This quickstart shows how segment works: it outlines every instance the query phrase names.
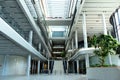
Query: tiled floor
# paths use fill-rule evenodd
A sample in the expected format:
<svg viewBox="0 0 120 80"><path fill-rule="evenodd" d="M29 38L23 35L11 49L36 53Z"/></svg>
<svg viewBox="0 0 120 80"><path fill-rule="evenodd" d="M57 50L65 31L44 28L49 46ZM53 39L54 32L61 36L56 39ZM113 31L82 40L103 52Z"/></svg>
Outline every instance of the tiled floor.
<svg viewBox="0 0 120 80"><path fill-rule="evenodd" d="M24 76L2 76L1 75L0 80L87 80L85 75L75 74L61 74L63 75L58 74L58 75L53 74L47 75L49 74L41 74L39 75L31 75L30 77Z"/></svg>

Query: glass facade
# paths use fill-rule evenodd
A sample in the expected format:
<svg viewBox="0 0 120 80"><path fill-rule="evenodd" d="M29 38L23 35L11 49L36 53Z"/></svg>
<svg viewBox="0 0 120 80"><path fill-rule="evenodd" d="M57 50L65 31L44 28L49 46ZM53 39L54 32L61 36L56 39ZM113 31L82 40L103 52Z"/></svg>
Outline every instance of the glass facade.
<svg viewBox="0 0 120 80"><path fill-rule="evenodd" d="M116 10L112 15L110 19L110 21L113 26L114 34L119 42L120 40L120 8L116 9Z"/></svg>

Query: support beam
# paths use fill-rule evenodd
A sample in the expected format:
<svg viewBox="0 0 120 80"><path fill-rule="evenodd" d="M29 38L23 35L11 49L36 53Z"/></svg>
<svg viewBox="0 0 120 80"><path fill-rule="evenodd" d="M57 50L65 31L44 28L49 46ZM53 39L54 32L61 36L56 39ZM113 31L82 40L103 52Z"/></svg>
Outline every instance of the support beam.
<svg viewBox="0 0 120 80"><path fill-rule="evenodd" d="M72 62L73 68L73 73L75 73L75 64L74 66L75 62L74 61Z"/></svg>
<svg viewBox="0 0 120 80"><path fill-rule="evenodd" d="M76 61L77 65L77 72L79 75L79 60Z"/></svg>
<svg viewBox="0 0 120 80"><path fill-rule="evenodd" d="M39 49L39 53L41 50L41 43L39 43L38 47Z"/></svg>
<svg viewBox="0 0 120 80"><path fill-rule="evenodd" d="M84 11L83 13L83 31L84 43L84 48L88 48L87 38L87 34L86 23L86 15ZM89 67L89 57L88 52L86 55L85 53L86 66L86 68Z"/></svg>
<svg viewBox="0 0 120 80"><path fill-rule="evenodd" d="M86 64L86 68L90 67L89 64L89 54L86 54L85 57L86 61L85 59Z"/></svg>
<svg viewBox="0 0 120 80"><path fill-rule="evenodd" d="M109 63L111 66L112 64L112 60L110 52L108 55Z"/></svg>
<svg viewBox="0 0 120 80"><path fill-rule="evenodd" d="M75 32L75 44L77 50L78 48L78 38L77 29Z"/></svg>
<svg viewBox="0 0 120 80"><path fill-rule="evenodd" d="M83 32L84 44L84 48L88 48L87 38L87 34L86 23L86 15L84 11L83 14L83 20L82 24L83 28Z"/></svg>
<svg viewBox="0 0 120 80"><path fill-rule="evenodd" d="M107 29L106 25L105 16L104 11L102 14L102 18L103 24L104 34L107 35Z"/></svg>
<svg viewBox="0 0 120 80"><path fill-rule="evenodd" d="M28 59L27 64L28 62L27 67L28 65L27 70L27 76L30 76L30 72L31 64L31 55L28 55Z"/></svg>
<svg viewBox="0 0 120 80"><path fill-rule="evenodd" d="M33 32L32 29L29 33L29 41L27 41L31 44L29 45L32 45L33 37Z"/></svg>
<svg viewBox="0 0 120 80"><path fill-rule="evenodd" d="M3 69L2 75L7 75L6 71L7 63L7 56L9 55L5 55L4 58Z"/></svg>
<svg viewBox="0 0 120 80"><path fill-rule="evenodd" d="M40 74L40 60L38 60L38 66L37 73Z"/></svg>
<svg viewBox="0 0 120 80"><path fill-rule="evenodd" d="M66 73L68 74L69 66L69 61L67 61L67 69Z"/></svg>
<svg viewBox="0 0 120 80"><path fill-rule="evenodd" d="M105 14L104 13L106 12L103 12L102 15L103 27L104 31L104 35L107 35L107 30L105 18ZM110 65L112 65L112 63L111 54L109 53L108 57Z"/></svg>
<svg viewBox="0 0 120 80"><path fill-rule="evenodd" d="M72 51L74 48L74 39L72 39L72 45L71 43L72 47Z"/></svg>
<svg viewBox="0 0 120 80"><path fill-rule="evenodd" d="M50 74L50 62L48 58L48 74Z"/></svg>

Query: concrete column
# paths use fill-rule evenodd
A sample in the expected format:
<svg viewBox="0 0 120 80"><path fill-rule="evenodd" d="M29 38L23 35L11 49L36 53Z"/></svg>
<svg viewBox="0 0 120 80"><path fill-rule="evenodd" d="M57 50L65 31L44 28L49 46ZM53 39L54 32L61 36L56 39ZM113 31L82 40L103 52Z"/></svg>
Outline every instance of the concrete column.
<svg viewBox="0 0 120 80"><path fill-rule="evenodd" d="M83 32L84 44L84 48L88 48L87 38L87 34L86 23L86 15L84 11L83 14L83 20L82 24L83 28Z"/></svg>
<svg viewBox="0 0 120 80"><path fill-rule="evenodd" d="M79 60L76 61L77 65L77 72L79 75Z"/></svg>
<svg viewBox="0 0 120 80"><path fill-rule="evenodd" d="M40 60L38 60L38 66L37 73L40 74Z"/></svg>
<svg viewBox="0 0 120 80"><path fill-rule="evenodd" d="M50 68L49 70L50 64L50 62L48 58L48 75L50 72Z"/></svg>
<svg viewBox="0 0 120 80"><path fill-rule="evenodd" d="M40 42L38 46L39 48L39 53L41 50L41 44Z"/></svg>
<svg viewBox="0 0 120 80"><path fill-rule="evenodd" d="M72 38L72 51L74 48L74 40Z"/></svg>
<svg viewBox="0 0 120 80"><path fill-rule="evenodd" d="M75 70L74 61L72 62L73 68L73 73L75 73Z"/></svg>
<svg viewBox="0 0 120 80"><path fill-rule="evenodd" d="M37 61L35 59L34 63L35 62L34 67L35 71L34 69L34 74L37 74L36 70L37 68Z"/></svg>
<svg viewBox="0 0 120 80"><path fill-rule="evenodd" d="M75 32L75 44L77 50L78 48L78 38L77 29Z"/></svg>
<svg viewBox="0 0 120 80"><path fill-rule="evenodd" d="M35 66L34 65L35 61L33 59L32 61L32 74L34 74L34 68Z"/></svg>
<svg viewBox="0 0 120 80"><path fill-rule="evenodd" d="M111 66L112 64L112 60L110 52L108 55L109 63Z"/></svg>
<svg viewBox="0 0 120 80"><path fill-rule="evenodd" d="M102 18L103 24L104 34L107 35L107 31L105 18L104 11L102 14Z"/></svg>
<svg viewBox="0 0 120 80"><path fill-rule="evenodd" d="M104 35L107 35L107 27L106 26L105 15L103 11L102 15L103 27L104 31ZM112 65L111 53L110 55L109 53L108 57L110 65Z"/></svg>
<svg viewBox="0 0 120 80"><path fill-rule="evenodd" d="M2 75L7 75L6 71L7 63L7 55L5 55L4 58L4 62Z"/></svg>
<svg viewBox="0 0 120 80"><path fill-rule="evenodd" d="M67 69L66 73L68 73L69 63L69 61L67 61Z"/></svg>
<svg viewBox="0 0 120 80"><path fill-rule="evenodd" d="M33 36L33 32L32 29L29 33L29 41L28 42L32 45Z"/></svg>
<svg viewBox="0 0 120 80"><path fill-rule="evenodd" d="M34 71L34 60L32 60L32 64L31 68L32 68L31 72L33 75Z"/></svg>
<svg viewBox="0 0 120 80"><path fill-rule="evenodd" d="M89 66L89 55L87 53L85 56L86 61L85 59L86 64L86 68L90 67Z"/></svg>
<svg viewBox="0 0 120 80"><path fill-rule="evenodd" d="M31 75L30 74L31 62L31 55L28 55L28 59L27 64L28 62L27 67L28 65L27 70L27 76Z"/></svg>
<svg viewBox="0 0 120 80"><path fill-rule="evenodd" d="M83 31L84 43L84 48L88 48L87 37L86 22L86 16L84 11L83 14ZM89 67L89 56L87 52L85 56L86 64L86 68Z"/></svg>
<svg viewBox="0 0 120 80"><path fill-rule="evenodd" d="M110 31L108 33L111 37L111 31Z"/></svg>

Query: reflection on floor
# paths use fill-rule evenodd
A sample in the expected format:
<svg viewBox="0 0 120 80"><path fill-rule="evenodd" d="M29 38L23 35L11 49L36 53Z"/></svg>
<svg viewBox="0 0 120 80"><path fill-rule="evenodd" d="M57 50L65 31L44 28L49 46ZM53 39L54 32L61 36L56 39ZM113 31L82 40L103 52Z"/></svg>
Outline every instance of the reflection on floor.
<svg viewBox="0 0 120 80"><path fill-rule="evenodd" d="M31 75L30 77L22 76L0 76L0 80L87 80L85 75L75 74L65 74L62 75L58 74L60 75L55 74L57 75L53 74L49 74L51 75L45 74L41 74L39 75Z"/></svg>

